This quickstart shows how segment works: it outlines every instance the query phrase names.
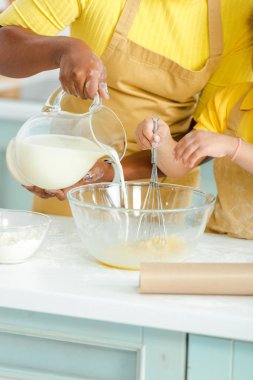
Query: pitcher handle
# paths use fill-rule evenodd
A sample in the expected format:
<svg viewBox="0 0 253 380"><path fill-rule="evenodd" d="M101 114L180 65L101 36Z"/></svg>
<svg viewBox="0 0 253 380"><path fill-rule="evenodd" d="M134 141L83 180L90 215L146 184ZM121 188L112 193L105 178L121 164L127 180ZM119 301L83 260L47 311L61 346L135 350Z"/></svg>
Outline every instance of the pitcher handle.
<svg viewBox="0 0 253 380"><path fill-rule="evenodd" d="M61 88L63 87L60 87L54 91L48 98L45 104L42 109L42 112L58 112L62 111L61 107L61 103L63 96L67 93ZM94 96L93 102L89 108L90 112L95 112L93 111L102 105L102 101L98 93L96 93L95 98Z"/></svg>
<svg viewBox="0 0 253 380"><path fill-rule="evenodd" d="M65 94L65 91L61 88L63 87L59 87L49 96L45 104L42 109L42 112L60 112L61 110L61 102L62 98Z"/></svg>
<svg viewBox="0 0 253 380"><path fill-rule="evenodd" d="M99 92L97 92L89 109L90 112L93 112L101 106L102 106L102 100L98 93Z"/></svg>

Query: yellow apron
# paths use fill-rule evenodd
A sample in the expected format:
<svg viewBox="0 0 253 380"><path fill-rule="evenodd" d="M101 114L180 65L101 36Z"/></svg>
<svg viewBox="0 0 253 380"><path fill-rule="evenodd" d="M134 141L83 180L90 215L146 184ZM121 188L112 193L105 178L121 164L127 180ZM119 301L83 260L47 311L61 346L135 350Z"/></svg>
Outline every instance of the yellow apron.
<svg viewBox="0 0 253 380"><path fill-rule="evenodd" d="M227 157L214 159L214 172L218 194L214 211L209 221L206 231L225 234L234 237L249 239L253 239L253 175L248 172L232 161ZM246 93L236 104L229 116L226 133L232 136L237 136L237 132L240 124L246 111L239 110L246 95Z"/></svg>
<svg viewBox="0 0 253 380"><path fill-rule="evenodd" d="M184 68L172 60L151 51L129 40L127 36L138 10L141 0L127 0L110 42L102 57L101 57L108 71L108 82L110 98L106 103L118 116L126 129L128 145L127 151L128 155L139 151L135 138L135 130L139 122L145 118L150 116L155 112L170 125L172 135L177 138L189 131L192 116L198 100L198 95L205 86L212 74L219 65L223 49L223 38L220 0L208 0L208 9L209 46L210 56L201 70L197 71L192 71ZM70 213L67 201L61 202L54 198L45 200L36 197L33 208L37 211L54 214L65 215ZM71 96L66 96L62 105L65 110L81 113L87 111L88 103ZM181 183L196 187L199 183L199 171L195 169L185 177L177 181L173 179L162 179L165 181Z"/></svg>

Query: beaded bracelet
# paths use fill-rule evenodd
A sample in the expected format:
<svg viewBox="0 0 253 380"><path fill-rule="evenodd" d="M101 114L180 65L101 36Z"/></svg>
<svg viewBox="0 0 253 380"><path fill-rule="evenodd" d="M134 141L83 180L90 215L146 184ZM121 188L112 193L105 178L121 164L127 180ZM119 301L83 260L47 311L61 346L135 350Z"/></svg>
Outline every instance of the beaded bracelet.
<svg viewBox="0 0 253 380"><path fill-rule="evenodd" d="M237 146L232 157L231 156L231 161L234 161L236 158L238 154L242 143L242 139L239 137L237 137Z"/></svg>

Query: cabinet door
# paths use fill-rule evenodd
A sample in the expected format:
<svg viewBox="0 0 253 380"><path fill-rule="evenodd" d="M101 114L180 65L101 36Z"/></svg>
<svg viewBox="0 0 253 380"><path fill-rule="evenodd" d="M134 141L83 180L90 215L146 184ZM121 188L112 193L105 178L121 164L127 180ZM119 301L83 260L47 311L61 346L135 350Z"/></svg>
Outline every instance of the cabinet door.
<svg viewBox="0 0 253 380"><path fill-rule="evenodd" d="M189 335L187 380L253 380L253 343L242 342L225 339L216 338L194 335Z"/></svg>
<svg viewBox="0 0 253 380"><path fill-rule="evenodd" d="M86 320L75 318L69 318L52 315L10 310L0 308L0 379L31 380L70 380L75 379L92 380L144 380L141 364L143 349L141 341L141 328Z"/></svg>
<svg viewBox="0 0 253 380"><path fill-rule="evenodd" d="M12 379L20 379L25 380L32 379L36 380L41 379L45 380L60 379L68 380L73 379L117 380L138 380L138 375L139 347L130 346L127 342L123 344L108 341L108 343L85 339L65 338L55 335L50 339L49 337L21 335L9 333L0 333L0 340L1 344L0 355L0 378L6 377Z"/></svg>

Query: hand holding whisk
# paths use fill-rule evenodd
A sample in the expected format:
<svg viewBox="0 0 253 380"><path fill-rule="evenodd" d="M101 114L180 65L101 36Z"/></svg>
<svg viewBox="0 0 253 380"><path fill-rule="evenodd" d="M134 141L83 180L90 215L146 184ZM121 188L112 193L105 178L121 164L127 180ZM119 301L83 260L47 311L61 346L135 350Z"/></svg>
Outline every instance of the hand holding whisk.
<svg viewBox="0 0 253 380"><path fill-rule="evenodd" d="M153 133L154 141L152 145L151 154L151 161L152 167L151 176L149 184L147 193L144 201L142 209L148 210L148 212L142 214L139 220L137 231L137 240L143 240L156 239L158 243L162 243L166 238L166 229L164 217L162 210L163 210L163 206L159 182L158 183L157 162L157 144L155 141L155 137L158 129L158 125L159 117L152 116L153 126Z"/></svg>

